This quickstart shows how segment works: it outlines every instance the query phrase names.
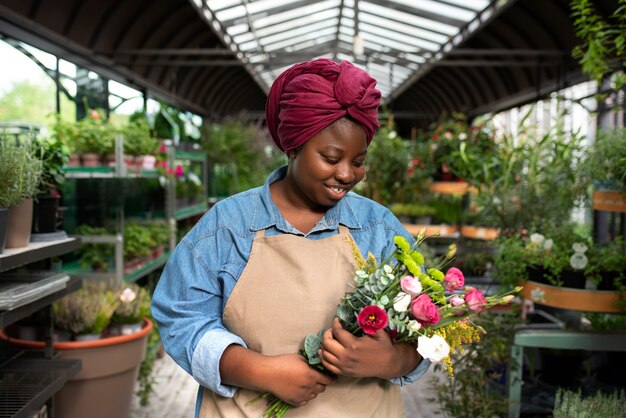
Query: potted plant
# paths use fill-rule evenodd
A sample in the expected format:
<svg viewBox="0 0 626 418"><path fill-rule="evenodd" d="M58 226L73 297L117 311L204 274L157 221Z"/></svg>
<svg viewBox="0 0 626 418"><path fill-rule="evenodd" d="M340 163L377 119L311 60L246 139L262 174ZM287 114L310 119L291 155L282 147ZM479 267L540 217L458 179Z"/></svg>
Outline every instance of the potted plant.
<svg viewBox="0 0 626 418"><path fill-rule="evenodd" d="M124 227L124 273L129 274L133 271L141 267L151 257L152 249L155 245L149 228L136 222L127 222Z"/></svg>
<svg viewBox="0 0 626 418"><path fill-rule="evenodd" d="M90 167L96 167L101 165L101 160L105 155L109 154L114 147L114 136L115 132L104 119L103 111L94 110L90 111L86 117L76 123L76 128L74 131L75 137L73 138L74 148L81 156L83 166Z"/></svg>
<svg viewBox="0 0 626 418"><path fill-rule="evenodd" d="M0 168L3 172L0 196L0 207L7 207L6 248L17 248L27 246L30 240L33 209L33 198L36 194L41 177L43 163L38 157L35 149L31 140L11 141L5 140L0 142Z"/></svg>
<svg viewBox="0 0 626 418"><path fill-rule="evenodd" d="M20 167L20 160L18 157L19 150L13 141L0 141L0 254L4 250L6 242L8 225L8 208L16 204L21 200L22 192L15 175Z"/></svg>
<svg viewBox="0 0 626 418"><path fill-rule="evenodd" d="M115 296L101 283L91 283L87 282L78 290L56 301L52 304L54 324L59 330L69 332L73 340L80 341L98 339L102 338L104 330L107 328L118 303Z"/></svg>
<svg viewBox="0 0 626 418"><path fill-rule="evenodd" d="M151 299L147 289L132 283L125 285L112 287L111 292L116 296L117 304L112 315L109 330L110 335L129 335L140 331L142 326L142 318L150 316L150 307Z"/></svg>
<svg viewBox="0 0 626 418"><path fill-rule="evenodd" d="M42 173L35 202L33 213L33 233L48 233L56 231L56 227L57 211L60 198L59 190L65 181L65 167L69 160L69 149L57 138L52 137L37 143L40 150L38 154L42 162Z"/></svg>
<svg viewBox="0 0 626 418"><path fill-rule="evenodd" d="M144 118L136 118L120 129L119 132L124 139L124 154L133 157L132 160L131 170L138 172L144 169L154 169L154 164L156 160L155 154L158 147L158 141L154 138L151 135L147 120Z"/></svg>

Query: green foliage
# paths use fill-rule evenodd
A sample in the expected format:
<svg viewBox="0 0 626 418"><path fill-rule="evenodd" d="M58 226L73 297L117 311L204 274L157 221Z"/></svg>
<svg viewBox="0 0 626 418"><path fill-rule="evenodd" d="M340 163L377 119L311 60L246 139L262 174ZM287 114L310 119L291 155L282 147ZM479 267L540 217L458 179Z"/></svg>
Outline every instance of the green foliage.
<svg viewBox="0 0 626 418"><path fill-rule="evenodd" d="M82 243L80 250L80 264L82 269L92 269L95 271L106 271L113 257L114 248L111 244L99 243ZM109 234L106 228L100 227L94 227L87 225L80 225L75 228L75 234L79 236L90 236L105 235Z"/></svg>
<svg viewBox="0 0 626 418"><path fill-rule="evenodd" d="M104 155L112 153L114 148L114 142L115 130L105 121L103 111L91 110L87 117L75 123L74 127L71 131L74 136L69 138L75 151L82 154L87 153L94 153L100 155Z"/></svg>
<svg viewBox="0 0 626 418"><path fill-rule="evenodd" d="M117 306L117 302L115 296L108 290L106 285L102 283L89 282L85 282L82 288L54 302L52 306L54 317L54 325L60 329L68 331L76 335L89 334L97 334L102 333L109 323L112 315Z"/></svg>
<svg viewBox="0 0 626 418"><path fill-rule="evenodd" d="M149 230L154 247L167 244L169 236L169 226L167 222L163 221L152 221L146 225Z"/></svg>
<svg viewBox="0 0 626 418"><path fill-rule="evenodd" d="M276 168L286 163L285 156L273 145L268 137L260 127L238 120L233 119L223 121L219 123L206 123L201 127L202 141L202 146L208 157L210 184L210 195L230 195L254 187L262 185L269 173Z"/></svg>
<svg viewBox="0 0 626 418"><path fill-rule="evenodd" d="M145 356L140 366L138 374L138 381L139 387L136 394L139 397L140 405L145 406L149 404L150 396L152 394L154 385L156 381L152 374L154 369L154 365L161 347L161 343L159 331L156 322L153 320L153 329L148 337Z"/></svg>
<svg viewBox="0 0 626 418"><path fill-rule="evenodd" d="M510 364L510 347L514 333L515 325L519 323L518 314L514 313L498 313L486 312L478 317L474 322L488 331L479 341L471 344L462 352L456 352L452 357L452 364L454 371L454 379L447 379L433 378L432 382L436 398L443 411L448 415L456 418L499 417L507 416L508 406L503 374L507 367L520 367L520 365ZM441 364L436 364L434 370L441 370Z"/></svg>
<svg viewBox="0 0 626 418"><path fill-rule="evenodd" d="M0 138L0 206L4 207L8 207L20 202L24 199L34 197L37 193L37 188L40 182L43 169L43 163L37 154L37 150L30 141L23 140L18 144L13 140Z"/></svg>
<svg viewBox="0 0 626 418"><path fill-rule="evenodd" d="M622 237L617 237L614 239L604 243L598 243L591 247L588 256L589 262L585 272L586 276L595 282L594 283L599 284L602 279L602 274L610 274L614 285L617 289L626 290L626 246Z"/></svg>
<svg viewBox="0 0 626 418"><path fill-rule="evenodd" d="M621 74L615 74L615 89L619 90L626 82L626 74L622 72L626 66L626 0L618 0L618 5L615 11L607 18L600 16L595 9L592 0L573 0L570 4L574 21L575 33L582 42L572 50L572 56L578 60L582 67L582 71L601 84L604 77L616 71L622 70Z"/></svg>
<svg viewBox="0 0 626 418"><path fill-rule="evenodd" d="M55 110L55 90L54 83L51 81L45 85L33 84L29 81L20 81L15 83L0 95L0 121L26 121L33 123L44 125L47 123L47 116Z"/></svg>
<svg viewBox="0 0 626 418"><path fill-rule="evenodd" d="M151 254L151 249L155 247L155 244L152 233L150 228L139 223L135 222L127 222L124 226L124 259L129 260L137 257L148 256Z"/></svg>
<svg viewBox="0 0 626 418"><path fill-rule="evenodd" d="M613 189L626 193L626 128L621 128L598 131L596 139L594 143L587 153L582 162L582 170L585 176L600 188Z"/></svg>
<svg viewBox="0 0 626 418"><path fill-rule="evenodd" d="M403 203L407 201L395 195L403 189L407 178L406 174L409 161L408 142L397 135L394 126L390 123L384 125L378 130L369 147L366 159L366 178L357 190L362 194L384 205L388 205L395 202Z"/></svg>
<svg viewBox="0 0 626 418"><path fill-rule="evenodd" d="M592 395L584 396L579 389L577 392L560 388L557 391L553 414L554 418L597 418L618 417L623 416L624 410L624 405L626 405L626 397L623 390L610 393L603 393L599 391Z"/></svg>
<svg viewBox="0 0 626 418"><path fill-rule="evenodd" d="M41 180L38 186L38 190L39 194L48 195L59 190L65 181L65 166L69 159L69 150L58 138L52 137L39 142L40 151L39 155L42 162L42 173Z"/></svg>
<svg viewBox="0 0 626 418"><path fill-rule="evenodd" d="M582 156L581 138L578 132L564 131L558 123L544 133L539 133L537 126L525 126L526 119L531 114L532 108L520 123L518 136L505 135L500 138L495 152L486 155L481 170L470 176L477 189L475 202L480 209L481 215L488 223L506 229L519 230L533 226L541 228L545 225L557 224L568 218L571 211L575 205L587 199L588 182L579 169Z"/></svg>
<svg viewBox="0 0 626 418"><path fill-rule="evenodd" d="M136 118L119 129L119 133L124 137L124 153L127 154L136 156L143 155L154 155L157 151L158 145L158 141L151 136L151 132L146 119Z"/></svg>
<svg viewBox="0 0 626 418"><path fill-rule="evenodd" d="M574 253L572 246L576 243L584 243L588 248L592 246L590 236L580 236L574 224L564 222L559 225L532 230L530 237L524 234L502 235L498 241L498 251L494 259L495 276L505 288L517 285L519 280L528 278L528 267L539 267L543 269L544 276L552 285L561 286L563 273L572 269L570 259ZM544 239L533 243L533 234L541 233ZM546 245L549 239L551 245Z"/></svg>
<svg viewBox="0 0 626 418"><path fill-rule="evenodd" d="M413 218L428 217L435 215L436 209L432 206L427 204L413 203L394 203L389 206L389 209L398 217L402 217L404 216Z"/></svg>

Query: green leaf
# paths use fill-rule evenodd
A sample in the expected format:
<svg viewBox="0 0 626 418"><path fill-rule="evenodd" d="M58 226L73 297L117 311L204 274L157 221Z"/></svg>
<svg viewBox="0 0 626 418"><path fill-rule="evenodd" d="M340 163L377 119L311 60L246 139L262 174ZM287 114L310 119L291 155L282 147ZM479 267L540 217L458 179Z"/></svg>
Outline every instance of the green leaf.
<svg viewBox="0 0 626 418"><path fill-rule="evenodd" d="M309 334L305 339L304 344L304 348L306 356L309 360L312 359L318 355L317 353L321 346L321 331L320 334Z"/></svg>

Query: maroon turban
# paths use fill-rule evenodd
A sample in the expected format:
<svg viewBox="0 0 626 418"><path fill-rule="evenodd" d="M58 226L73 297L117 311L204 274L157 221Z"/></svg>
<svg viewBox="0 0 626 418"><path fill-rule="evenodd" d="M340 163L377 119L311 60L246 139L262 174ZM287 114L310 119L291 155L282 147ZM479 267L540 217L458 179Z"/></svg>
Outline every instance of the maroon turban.
<svg viewBox="0 0 626 418"><path fill-rule="evenodd" d="M365 129L368 145L379 126L378 111L381 95L380 91L375 88L376 82L369 74L345 60L340 65L326 57L315 60L299 63L284 71L275 81L270 90L266 106L266 123L274 141L282 151L287 152L302 145L330 124L347 115L359 122Z"/></svg>

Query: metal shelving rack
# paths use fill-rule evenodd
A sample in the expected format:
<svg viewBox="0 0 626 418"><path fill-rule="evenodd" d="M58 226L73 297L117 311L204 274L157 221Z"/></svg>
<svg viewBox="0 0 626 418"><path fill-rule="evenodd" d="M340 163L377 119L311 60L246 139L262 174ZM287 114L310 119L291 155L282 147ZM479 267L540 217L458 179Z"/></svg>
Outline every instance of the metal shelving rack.
<svg viewBox="0 0 626 418"><path fill-rule="evenodd" d="M127 274L124 273L124 238L123 234L124 226L124 214L122 209L117 216L116 233L111 235L85 236L80 237L84 243L100 243L114 245L114 275L116 282L133 282L164 265L177 243L176 231L178 222L206 212L208 207L206 199L188 206L178 206L176 196L176 181L168 178L165 190L165 214L169 227L168 250L162 256ZM105 179L116 178L158 178L158 173L154 170L144 170L139 173L129 173L123 159L123 137L116 137L116 162L114 167L69 167L65 177L74 179L97 178ZM202 182L205 196L207 195L208 171L206 156L202 153L177 150L169 143L166 147L167 162L170 167L174 167L177 161L185 160L202 165ZM110 278L113 274L98 272L86 272L73 265L69 270L75 276L87 278Z"/></svg>
<svg viewBox="0 0 626 418"><path fill-rule="evenodd" d="M55 359L51 343L51 337L47 337L46 346L43 352L22 351L0 364L0 418L25 418L31 416L41 409L44 404L48 404L48 416L52 418L52 398L72 376L79 372L81 365L79 360L63 360ZM8 271L32 263L73 251L80 247L80 238L69 238L62 240L33 244L23 248L5 250L0 256L0 272ZM78 289L81 285L81 280L71 278L64 288L27 304L10 310L0 311L0 327L3 328L49 305L54 301Z"/></svg>

